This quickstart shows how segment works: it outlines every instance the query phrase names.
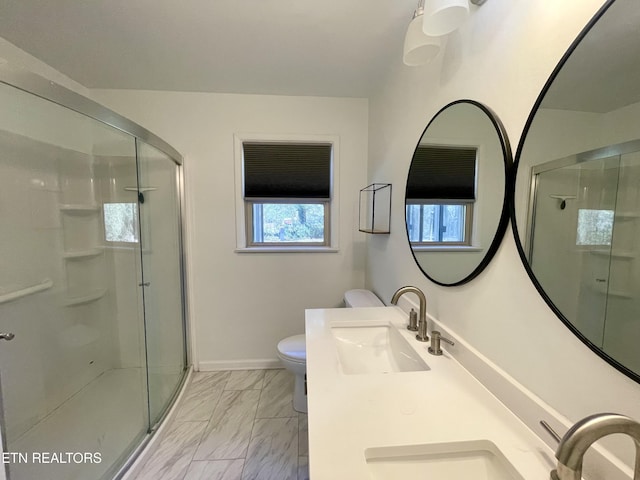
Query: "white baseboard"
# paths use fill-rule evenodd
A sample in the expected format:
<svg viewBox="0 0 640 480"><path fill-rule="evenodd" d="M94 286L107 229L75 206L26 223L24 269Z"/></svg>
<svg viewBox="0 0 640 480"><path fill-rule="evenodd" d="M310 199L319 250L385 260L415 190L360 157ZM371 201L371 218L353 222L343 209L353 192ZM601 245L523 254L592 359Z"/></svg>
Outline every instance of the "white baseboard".
<svg viewBox="0 0 640 480"><path fill-rule="evenodd" d="M207 361L199 361L198 363L199 371L214 371L237 370L268 369L275 369L284 368L281 362L277 359L247 359L245 360L229 360Z"/></svg>

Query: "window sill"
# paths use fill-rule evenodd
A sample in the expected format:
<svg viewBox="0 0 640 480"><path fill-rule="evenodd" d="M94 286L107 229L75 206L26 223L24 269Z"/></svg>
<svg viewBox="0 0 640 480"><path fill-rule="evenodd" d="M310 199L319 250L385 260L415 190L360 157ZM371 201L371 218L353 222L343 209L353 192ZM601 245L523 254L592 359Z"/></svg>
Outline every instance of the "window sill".
<svg viewBox="0 0 640 480"><path fill-rule="evenodd" d="M271 246L265 247L260 246L256 247L247 247L237 248L233 251L236 253L305 253L336 253L340 251L337 248L321 246L287 246L277 247Z"/></svg>
<svg viewBox="0 0 640 480"><path fill-rule="evenodd" d="M412 246L411 247L414 252L480 252L484 250L482 247L476 246L445 246L441 245L435 246Z"/></svg>

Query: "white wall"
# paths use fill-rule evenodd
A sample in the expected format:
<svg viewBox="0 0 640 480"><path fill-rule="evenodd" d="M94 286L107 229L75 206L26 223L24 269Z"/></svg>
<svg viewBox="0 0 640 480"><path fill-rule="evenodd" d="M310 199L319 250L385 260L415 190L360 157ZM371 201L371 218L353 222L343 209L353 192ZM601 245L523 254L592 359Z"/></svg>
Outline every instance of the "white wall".
<svg viewBox="0 0 640 480"><path fill-rule="evenodd" d="M76 92L89 97L89 89L58 71L24 51L14 45L3 38L0 37L0 65L5 63L13 69L23 69L37 74Z"/></svg>
<svg viewBox="0 0 640 480"><path fill-rule="evenodd" d="M98 100L149 129L167 141L185 156L185 175L188 215L188 255L190 310L197 366L203 369L268 365L274 364L276 344L284 336L304 332L304 308L339 306L345 290L364 286L364 234L358 233L357 218L358 190L366 185L368 107L366 99L352 99L135 91L96 90L92 92ZM234 137L236 133L287 135L338 135L340 143L339 253L270 253L258 254L236 253L234 167Z"/></svg>
<svg viewBox="0 0 640 480"><path fill-rule="evenodd" d="M490 266L470 284L454 288L437 287L422 276L410 255L403 224L402 189L394 189L392 231L389 237L371 237L367 243L367 286L387 300L400 285L415 284L427 293L429 312L561 413L574 421L594 412L615 411L640 419L640 386L611 367L588 349L561 323L546 305L531 283L522 266L510 230ZM415 144L427 122L441 107L455 99L471 98L489 105L503 121L515 150L529 113L548 76L572 41L601 5L602 0L546 1L527 2L508 0L491 0L473 11L468 24L448 38L446 46L434 63L424 67L410 68L402 65L400 55L390 70L384 86L370 101L369 144L369 181L403 184Z"/></svg>

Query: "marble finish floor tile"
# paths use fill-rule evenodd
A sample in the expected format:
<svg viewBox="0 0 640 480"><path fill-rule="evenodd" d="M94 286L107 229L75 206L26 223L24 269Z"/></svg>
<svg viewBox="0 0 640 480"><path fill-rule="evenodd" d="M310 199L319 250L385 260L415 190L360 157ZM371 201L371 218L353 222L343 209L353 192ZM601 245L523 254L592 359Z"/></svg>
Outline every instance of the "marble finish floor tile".
<svg viewBox="0 0 640 480"><path fill-rule="evenodd" d="M308 456L300 456L298 459L298 475L297 480L309 480L309 467Z"/></svg>
<svg viewBox="0 0 640 480"><path fill-rule="evenodd" d="M258 390L262 389L265 374L265 370L241 370L237 371L232 371L226 384L225 390L245 390L256 389Z"/></svg>
<svg viewBox="0 0 640 480"><path fill-rule="evenodd" d="M236 459L245 457L248 447L260 395L260 390L243 390L239 391L224 391L214 411L194 457L195 460L207 460Z"/></svg>
<svg viewBox="0 0 640 480"><path fill-rule="evenodd" d="M242 472L244 464L244 459L239 459L235 460L201 461L192 461L184 480L241 480Z"/></svg>
<svg viewBox="0 0 640 480"><path fill-rule="evenodd" d="M179 480L183 479L195 452L201 437L206 428L207 422L181 422L175 424L167 432L154 453L144 466L141 472L137 477L138 480Z"/></svg>
<svg viewBox="0 0 640 480"><path fill-rule="evenodd" d="M141 480L309 480L308 455L308 416L294 411L292 404L294 376L285 369L268 370L256 370L195 373L181 400L176 416L136 479Z"/></svg>
<svg viewBox="0 0 640 480"><path fill-rule="evenodd" d="M297 417L297 413L293 408L293 397L294 375L289 371L282 369L276 370L267 370L265 373L264 383L256 416L256 418L276 418Z"/></svg>
<svg viewBox="0 0 640 480"><path fill-rule="evenodd" d="M181 402L181 406L177 414L176 421L206 421L210 418L228 380L230 372L227 371L223 372L200 372L194 373L190 383Z"/></svg>
<svg viewBox="0 0 640 480"><path fill-rule="evenodd" d="M254 426L242 476L242 480L297 480L298 476L298 421L297 417L285 418L256 419Z"/></svg>
<svg viewBox="0 0 640 480"><path fill-rule="evenodd" d="M308 419L307 414L302 413L298 413L298 455L303 456L308 456Z"/></svg>

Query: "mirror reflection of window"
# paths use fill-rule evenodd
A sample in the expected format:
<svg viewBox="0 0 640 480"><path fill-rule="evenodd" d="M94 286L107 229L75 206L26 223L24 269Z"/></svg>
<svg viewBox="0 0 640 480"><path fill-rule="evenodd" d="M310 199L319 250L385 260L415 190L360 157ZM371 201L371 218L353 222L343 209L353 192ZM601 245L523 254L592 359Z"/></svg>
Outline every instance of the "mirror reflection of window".
<svg viewBox="0 0 640 480"><path fill-rule="evenodd" d="M613 234L614 210L579 209L578 214L576 245L599 245L610 246Z"/></svg>
<svg viewBox="0 0 640 480"><path fill-rule="evenodd" d="M467 209L472 206L468 204L408 204L406 215L410 242L414 244L433 244L438 243L447 244L470 245L471 241L468 234L467 219L471 216L467 214Z"/></svg>
<svg viewBox="0 0 640 480"><path fill-rule="evenodd" d="M409 240L413 245L424 246L468 246L472 245L473 208L476 198L477 148L473 147L420 145L414 154L407 189L407 207L406 215Z"/></svg>

